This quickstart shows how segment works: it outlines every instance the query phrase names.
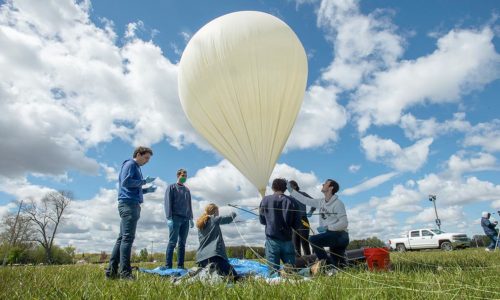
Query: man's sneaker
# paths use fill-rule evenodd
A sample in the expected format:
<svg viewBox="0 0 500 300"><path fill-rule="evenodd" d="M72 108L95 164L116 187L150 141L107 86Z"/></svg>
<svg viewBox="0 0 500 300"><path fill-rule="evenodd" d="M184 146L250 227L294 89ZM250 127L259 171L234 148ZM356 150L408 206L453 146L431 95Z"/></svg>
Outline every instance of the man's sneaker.
<svg viewBox="0 0 500 300"><path fill-rule="evenodd" d="M487 248L485 248L485 251L489 252L492 251L491 249Z"/></svg>
<svg viewBox="0 0 500 300"><path fill-rule="evenodd" d="M132 280L130 281L136 280L136 277L134 275L130 274L126 275L120 275L120 279L123 280Z"/></svg>
<svg viewBox="0 0 500 300"><path fill-rule="evenodd" d="M105 279L110 280L118 279L119 277L117 273L111 273L106 271L105 274Z"/></svg>

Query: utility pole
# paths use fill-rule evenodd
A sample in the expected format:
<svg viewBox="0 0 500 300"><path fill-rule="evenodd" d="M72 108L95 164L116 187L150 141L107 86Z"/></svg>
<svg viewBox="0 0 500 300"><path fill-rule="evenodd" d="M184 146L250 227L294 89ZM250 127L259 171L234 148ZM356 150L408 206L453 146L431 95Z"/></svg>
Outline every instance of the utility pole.
<svg viewBox="0 0 500 300"><path fill-rule="evenodd" d="M438 216L436 205L436 195L429 195L429 201L433 202L435 211L436 219L435 218L436 226L437 224L439 230L441 230L440 225L441 227L441 222Z"/></svg>
<svg viewBox="0 0 500 300"><path fill-rule="evenodd" d="M9 244L9 247L8 247L4 256L2 266L6 266L8 255L9 252L13 242L14 242L15 232L16 234L16 228L18 220L23 203L23 200L21 200L19 206L19 207L15 220Z"/></svg>
<svg viewBox="0 0 500 300"><path fill-rule="evenodd" d="M154 242L152 239L151 244L151 255L153 262L154 260Z"/></svg>

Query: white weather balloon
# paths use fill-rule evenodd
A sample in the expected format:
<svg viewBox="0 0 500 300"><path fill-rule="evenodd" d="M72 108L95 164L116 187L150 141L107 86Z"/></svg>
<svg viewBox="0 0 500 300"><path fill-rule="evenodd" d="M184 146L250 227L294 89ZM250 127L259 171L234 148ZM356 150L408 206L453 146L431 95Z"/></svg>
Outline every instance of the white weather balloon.
<svg viewBox="0 0 500 300"><path fill-rule="evenodd" d="M178 79L179 94L184 112L196 130L207 139L210 144L233 164L259 191L263 196L271 173L292 129L303 100L307 79L307 58L302 44L289 26L279 19L269 14L253 11L241 11L222 16L211 21L200 29L189 42L181 57Z"/></svg>

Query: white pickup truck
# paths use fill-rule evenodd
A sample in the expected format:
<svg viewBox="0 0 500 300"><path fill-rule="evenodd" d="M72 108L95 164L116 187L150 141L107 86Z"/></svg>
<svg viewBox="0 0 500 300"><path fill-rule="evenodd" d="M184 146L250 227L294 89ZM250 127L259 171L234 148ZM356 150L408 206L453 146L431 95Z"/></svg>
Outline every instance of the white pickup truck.
<svg viewBox="0 0 500 300"><path fill-rule="evenodd" d="M437 229L420 229L409 231L404 237L392 239L389 240L389 245L392 250L396 250L402 252L409 250L434 249L441 249L445 251L450 251L457 248L465 248L470 246L470 240L465 233L446 233Z"/></svg>

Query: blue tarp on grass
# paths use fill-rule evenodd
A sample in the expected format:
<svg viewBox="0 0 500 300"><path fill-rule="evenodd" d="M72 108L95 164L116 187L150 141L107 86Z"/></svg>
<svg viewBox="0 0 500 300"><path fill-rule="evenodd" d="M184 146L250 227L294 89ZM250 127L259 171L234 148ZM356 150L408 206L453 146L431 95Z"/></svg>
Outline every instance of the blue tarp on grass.
<svg viewBox="0 0 500 300"><path fill-rule="evenodd" d="M167 276L180 277L185 275L189 272L188 271L184 269L168 269L163 266L161 266L154 269L151 269L139 268L139 271L147 273L155 274L163 276Z"/></svg>
<svg viewBox="0 0 500 300"><path fill-rule="evenodd" d="M270 270L268 266L259 262L250 260L239 259L233 258L229 259L230 264L234 267L238 275L243 277L248 276L257 276L266 278L270 277ZM168 269L162 266L154 269L150 269L140 268L139 271L152 274L156 274L162 276L182 277L188 274L188 270L182 269Z"/></svg>
<svg viewBox="0 0 500 300"><path fill-rule="evenodd" d="M238 275L243 276L247 276L251 275L263 277L267 278L270 274L270 268L266 265L256 261L233 258L229 259L230 264L234 267Z"/></svg>

